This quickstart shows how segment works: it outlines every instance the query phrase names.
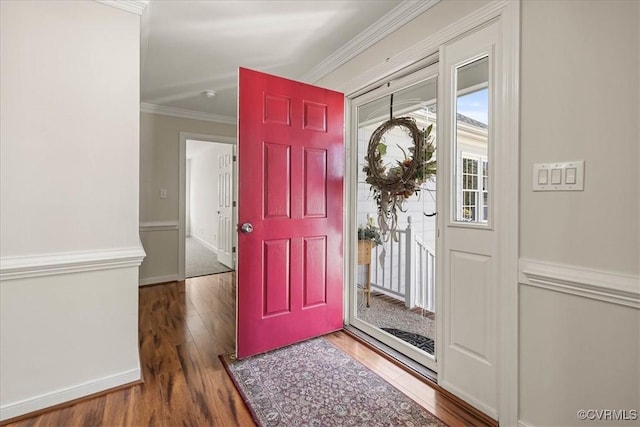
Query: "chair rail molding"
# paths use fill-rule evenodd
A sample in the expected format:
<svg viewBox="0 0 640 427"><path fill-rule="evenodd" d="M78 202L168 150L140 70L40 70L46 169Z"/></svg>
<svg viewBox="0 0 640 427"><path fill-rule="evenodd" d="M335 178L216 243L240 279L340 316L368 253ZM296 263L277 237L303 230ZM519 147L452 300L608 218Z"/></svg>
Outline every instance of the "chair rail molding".
<svg viewBox="0 0 640 427"><path fill-rule="evenodd" d="M521 284L588 298L630 307L640 309L640 277L587 269L586 268L545 262L527 259L521 259L519 263L520 276L519 280Z"/></svg>
<svg viewBox="0 0 640 427"><path fill-rule="evenodd" d="M132 267L139 267L146 254L140 243L140 246L105 250L101 250L74 252L56 253L41 255L29 255L0 258L0 277L2 281L61 274L75 273L109 269Z"/></svg>
<svg viewBox="0 0 640 427"><path fill-rule="evenodd" d="M139 229L140 232L169 231L174 230L178 230L178 221L146 221L144 222L140 222Z"/></svg>

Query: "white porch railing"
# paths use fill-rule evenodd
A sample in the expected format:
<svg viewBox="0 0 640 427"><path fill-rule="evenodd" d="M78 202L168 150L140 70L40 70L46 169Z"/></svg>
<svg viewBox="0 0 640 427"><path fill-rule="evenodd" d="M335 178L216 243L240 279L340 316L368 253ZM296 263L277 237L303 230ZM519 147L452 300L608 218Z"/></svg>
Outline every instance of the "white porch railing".
<svg viewBox="0 0 640 427"><path fill-rule="evenodd" d="M418 238L412 228L412 217L408 217L408 227L404 230L398 230L398 243L391 239L383 245L379 245L372 249L371 276L371 283L372 289L404 301L408 308L419 307L435 313L435 252ZM381 256L384 249L384 257Z"/></svg>

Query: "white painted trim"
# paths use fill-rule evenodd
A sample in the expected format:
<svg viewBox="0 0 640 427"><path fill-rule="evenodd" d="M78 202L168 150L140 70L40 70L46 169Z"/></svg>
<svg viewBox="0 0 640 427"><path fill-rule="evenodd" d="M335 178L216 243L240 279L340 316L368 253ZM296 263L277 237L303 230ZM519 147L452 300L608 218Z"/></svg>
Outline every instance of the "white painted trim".
<svg viewBox="0 0 640 427"><path fill-rule="evenodd" d="M505 192L505 200L519 200L519 73L520 1L496 0L433 35L422 40L386 60L380 62L334 88L348 94L347 104L365 88L394 74L414 66L422 60L437 53L441 45L465 33L496 19L501 19L501 42L503 46L501 67L508 71L509 77L505 79L503 90L506 96L502 101L507 111L500 111L504 119L499 125L499 130L506 140L515 142L498 154L509 160L509 168L504 171L505 181L498 190ZM504 425L516 425L518 421L518 267L519 205L512 203L501 212L505 216L504 233L500 241L501 251L504 260L497 274L503 284L498 291L499 322L498 341L498 390L499 424ZM345 185L345 206L355 206L353 199L355 189ZM444 361L442 357L442 346L436 346L439 371ZM438 292L436 312L441 312L442 303L442 292ZM351 157L349 146L358 146L348 140L345 147L347 159ZM345 239L345 254L351 251L349 239ZM350 271L345 271L345 282L354 277ZM444 191L443 180L438 180L438 191ZM443 342L442 332L438 329L437 342ZM442 253L441 239L437 241L437 250ZM348 133L350 141L354 141L353 136ZM441 83L438 93L443 93ZM346 162L348 172L351 162ZM438 271L443 271L441 262ZM345 302L345 313L349 306ZM346 230L354 230L353 226Z"/></svg>
<svg viewBox="0 0 640 427"><path fill-rule="evenodd" d="M219 251L216 247L207 242L203 239L193 234L189 236L209 250L214 252L217 255Z"/></svg>
<svg viewBox="0 0 640 427"><path fill-rule="evenodd" d="M148 4L143 12L140 21L140 76L145 75L145 72L148 55L151 25L152 12L153 8L149 0Z"/></svg>
<svg viewBox="0 0 640 427"><path fill-rule="evenodd" d="M476 399L474 396L470 395L447 381L439 378L441 377L439 375L438 380L438 385L442 387L467 403L468 403L485 414L491 417L495 418L496 408L493 408Z"/></svg>
<svg viewBox="0 0 640 427"><path fill-rule="evenodd" d="M440 2L440 0L427 0L417 1L405 0L393 9L318 64L301 77L301 81L316 82L352 59L390 34L428 10Z"/></svg>
<svg viewBox="0 0 640 427"><path fill-rule="evenodd" d="M518 427L534 427L530 424L528 424L520 420L519 420L517 424Z"/></svg>
<svg viewBox="0 0 640 427"><path fill-rule="evenodd" d="M155 284L162 283L173 282L178 280L178 276L176 275L168 275L166 276L162 276L150 277L142 279L139 280L139 286L142 286Z"/></svg>
<svg viewBox="0 0 640 427"><path fill-rule="evenodd" d="M191 140L206 141L216 143L224 143L237 145L237 138L233 137L203 134L188 132L180 132L179 137L179 209L178 232L178 275L177 280L181 281L185 279L185 246L186 224L186 146L187 140ZM234 193L236 196L235 200L237 200L236 183L234 179ZM237 224L237 206L234 210L234 216ZM235 235L231 245L236 246L236 239ZM234 146L234 156L236 154ZM237 172L237 165L235 169Z"/></svg>
<svg viewBox="0 0 640 427"><path fill-rule="evenodd" d="M136 247L112 249L113 250L90 251L48 254L44 255L7 257L0 258L0 280L13 280L25 278L94 271L118 268L139 267L146 254L141 245Z"/></svg>
<svg viewBox="0 0 640 427"><path fill-rule="evenodd" d="M497 383L499 415L498 420L500 425L514 425L518 422L519 402L519 355L518 351L519 335L519 306L518 289L519 229L520 171L520 78L520 1L496 2L499 8L501 55L501 64L496 64L496 69L501 69L502 97L499 103L501 122L493 124L502 136L502 141L509 141L496 150L495 156L503 167L502 175L503 179L494 189L503 195L500 209L502 232L498 239L498 250L500 262L496 276L500 284L497 291L498 306L498 334L497 361L498 373Z"/></svg>
<svg viewBox="0 0 640 427"><path fill-rule="evenodd" d="M149 221L145 222L141 222L139 226L139 231L142 232L167 231L174 230L178 230L179 226L178 221Z"/></svg>
<svg viewBox="0 0 640 427"><path fill-rule="evenodd" d="M141 369L139 368L91 381L83 383L70 387L17 402L3 405L0 409L0 421L6 420L66 402L87 396L103 391L138 381L141 379Z"/></svg>
<svg viewBox="0 0 640 427"><path fill-rule="evenodd" d="M630 276L565 265L549 263L521 258L519 282L522 284L611 303L640 309L640 277Z"/></svg>
<svg viewBox="0 0 640 427"><path fill-rule="evenodd" d="M219 123L236 125L237 121L235 117L231 116L212 114L196 111L164 106L148 103L140 103L140 111L143 113L147 113L187 119L206 121Z"/></svg>
<svg viewBox="0 0 640 427"><path fill-rule="evenodd" d="M97 2L122 10L133 13L137 15L142 15L144 10L149 4L149 0L96 0Z"/></svg>
<svg viewBox="0 0 640 427"><path fill-rule="evenodd" d="M386 60L382 61L378 64L369 68L365 71L349 80L337 85L333 89L350 95L380 80L385 77L397 72L433 54L437 53L440 46L466 32L500 16L511 0L496 0L483 8L469 15L431 36L420 41Z"/></svg>

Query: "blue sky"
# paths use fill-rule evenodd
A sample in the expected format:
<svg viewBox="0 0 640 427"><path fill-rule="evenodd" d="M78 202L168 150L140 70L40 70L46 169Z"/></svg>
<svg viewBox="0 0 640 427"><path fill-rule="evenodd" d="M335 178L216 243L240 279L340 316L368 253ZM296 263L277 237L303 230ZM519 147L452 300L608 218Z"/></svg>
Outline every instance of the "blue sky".
<svg viewBox="0 0 640 427"><path fill-rule="evenodd" d="M458 97L457 104L457 111L461 114L474 119L484 124L488 124L488 89L483 89L478 91L470 93L466 95Z"/></svg>

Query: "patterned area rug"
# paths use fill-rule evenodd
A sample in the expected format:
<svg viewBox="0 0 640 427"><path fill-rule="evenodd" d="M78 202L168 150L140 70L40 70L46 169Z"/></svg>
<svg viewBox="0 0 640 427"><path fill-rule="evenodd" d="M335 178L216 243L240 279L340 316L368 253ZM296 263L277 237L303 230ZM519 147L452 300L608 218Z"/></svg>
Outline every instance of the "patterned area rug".
<svg viewBox="0 0 640 427"><path fill-rule="evenodd" d="M397 329L391 328L380 328L383 330L420 349L434 356L435 345L434 347L434 341L430 338L426 337L422 335Z"/></svg>
<svg viewBox="0 0 640 427"><path fill-rule="evenodd" d="M229 364L224 359L227 369L252 413L257 424L264 427L281 426L425 426L446 426L439 419L388 383L382 378L324 338L318 338Z"/></svg>

